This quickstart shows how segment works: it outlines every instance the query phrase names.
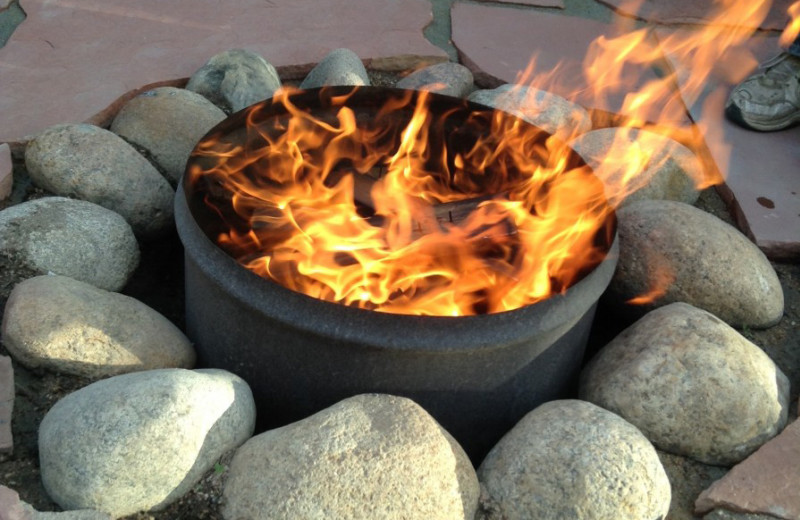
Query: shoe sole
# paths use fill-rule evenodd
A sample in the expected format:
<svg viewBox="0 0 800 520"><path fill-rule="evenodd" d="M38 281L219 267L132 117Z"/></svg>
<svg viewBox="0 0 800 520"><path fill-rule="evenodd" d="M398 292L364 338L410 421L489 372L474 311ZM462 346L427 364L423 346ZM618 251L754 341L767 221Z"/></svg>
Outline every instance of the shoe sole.
<svg viewBox="0 0 800 520"><path fill-rule="evenodd" d="M776 120L760 121L752 118L746 117L736 105L731 104L725 108L725 115L731 120L745 128L758 131L767 132L782 130L800 122L800 111L790 114L783 118Z"/></svg>

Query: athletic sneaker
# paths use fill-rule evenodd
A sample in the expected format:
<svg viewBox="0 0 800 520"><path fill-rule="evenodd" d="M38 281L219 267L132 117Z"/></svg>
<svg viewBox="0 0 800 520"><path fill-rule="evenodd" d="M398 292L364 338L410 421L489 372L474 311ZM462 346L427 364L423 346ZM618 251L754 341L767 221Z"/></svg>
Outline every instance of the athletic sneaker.
<svg viewBox="0 0 800 520"><path fill-rule="evenodd" d="M761 71L752 75L733 89L725 108L726 115L735 122L747 128L760 131L773 131L783 129L800 121L800 57L789 54L784 52L761 66Z"/></svg>

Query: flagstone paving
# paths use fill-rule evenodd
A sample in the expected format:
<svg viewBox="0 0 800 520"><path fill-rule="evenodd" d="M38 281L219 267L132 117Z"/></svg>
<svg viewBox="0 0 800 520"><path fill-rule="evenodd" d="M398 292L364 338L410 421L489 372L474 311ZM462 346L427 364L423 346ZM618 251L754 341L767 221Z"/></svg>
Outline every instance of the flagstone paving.
<svg viewBox="0 0 800 520"><path fill-rule="evenodd" d="M602 3L611 6L621 14L628 16L634 16L652 22L667 24L689 23L700 24L709 22L713 18L712 12L722 4L708 0L646 0L635 2L628 0L598 0ZM757 27L763 29L783 30L787 20L786 12L788 8L795 0L773 0L769 11L764 19Z"/></svg>
<svg viewBox="0 0 800 520"><path fill-rule="evenodd" d="M275 66L296 66L305 73L332 49L348 47L377 68L410 68L422 62L447 60L447 54L424 39L422 31L431 20L430 3L426 0L327 0L322 10L316 0L241 0L225 4L210 0L143 0L133 3L123 0L23 0L22 5L28 16L0 51L0 112L4 120L0 128L0 141L18 141L56 123L84 121L128 91L151 83L189 76L210 57L224 50L240 47L259 53ZM337 22L330 23L333 12Z"/></svg>

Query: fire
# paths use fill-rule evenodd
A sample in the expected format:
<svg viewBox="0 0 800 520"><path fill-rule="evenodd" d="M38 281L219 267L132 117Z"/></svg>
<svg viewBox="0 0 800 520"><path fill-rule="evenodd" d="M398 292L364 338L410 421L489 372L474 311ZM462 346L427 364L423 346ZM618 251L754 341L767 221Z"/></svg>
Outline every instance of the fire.
<svg viewBox="0 0 800 520"><path fill-rule="evenodd" d="M564 292L604 259L614 237L614 208L647 180L640 176L656 153L646 139L620 148L605 158L603 171L614 173L598 179L566 144L571 135L553 136L504 112L468 109L466 103L434 101L444 108L431 109L435 95L399 91L377 106L358 90L326 89L319 94L320 109L309 109L310 94L286 88L246 113L246 125L228 135L217 134L199 143L189 167L188 184L203 193L202 210L211 215L213 240L247 268L290 289L324 300L375 311L406 314L461 316L512 310ZM599 108L611 91L630 88L625 65L663 64L663 54L647 30L636 30L596 41L587 54L584 70ZM714 23L691 38L667 42L671 51L691 54L691 78L684 82L690 95L702 85L720 55L749 34L736 23L765 16L769 2L723 0ZM623 125L684 137L687 129L670 126L678 97L674 71L625 96ZM524 83L544 90L558 74L536 75L532 61ZM665 292L656 286L649 294L633 300L641 304ZM655 121L651 118L653 107L667 107ZM700 188L720 179L695 179ZM672 283L670 276L660 276L661 285Z"/></svg>

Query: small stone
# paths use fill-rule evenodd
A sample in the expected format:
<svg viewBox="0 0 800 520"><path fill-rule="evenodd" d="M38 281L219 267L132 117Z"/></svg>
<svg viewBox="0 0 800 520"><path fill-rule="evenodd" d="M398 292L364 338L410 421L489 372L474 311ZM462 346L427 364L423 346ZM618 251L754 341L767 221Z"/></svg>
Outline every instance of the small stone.
<svg viewBox="0 0 800 520"><path fill-rule="evenodd" d="M129 225L119 214L89 202L58 197L47 197L18 204L0 211L0 267L0 290L11 287L16 283L33 276L50 273L63 275L86 282L105 290L117 291L123 288L139 263L139 250L134 234Z"/></svg>
<svg viewBox="0 0 800 520"><path fill-rule="evenodd" d="M13 366L9 357L0 355L0 454L5 454L13 452L13 439L11 425L15 395L14 377Z"/></svg>
<svg viewBox="0 0 800 520"><path fill-rule="evenodd" d="M10 147L5 142L0 145L0 201L6 199L11 193L13 185L13 165L11 156Z"/></svg>
<svg viewBox="0 0 800 520"><path fill-rule="evenodd" d="M300 85L300 89L309 89L327 86L353 86L370 85L370 81L363 63L355 53L347 49L337 49L332 51L321 60L308 74Z"/></svg>
<svg viewBox="0 0 800 520"><path fill-rule="evenodd" d="M473 520L477 508L479 488L474 470L468 458L456 441L417 404L406 398L375 394L351 397L308 418L253 437L238 449L231 464L224 494L223 517L227 520L246 518L251 519L343 518L373 520L411 518Z"/></svg>
<svg viewBox="0 0 800 520"><path fill-rule="evenodd" d="M455 97L466 97L473 89L473 75L468 68L458 63L444 62L427 67L414 72L397 82L396 87L404 89L424 90Z"/></svg>
<svg viewBox="0 0 800 520"><path fill-rule="evenodd" d="M195 353L190 342L178 328L156 311L131 297L97 288L89 284L61 276L40 276L23 281L15 287L7 302L2 324L2 341L15 360L29 368L38 368L94 379L130 372L162 368L192 368L195 361Z"/></svg>
<svg viewBox="0 0 800 520"><path fill-rule="evenodd" d="M185 88L204 96L226 112L236 112L248 106L271 97L282 85L275 67L258 54L244 49L232 49L213 56L203 67L194 72Z"/></svg>
<svg viewBox="0 0 800 520"><path fill-rule="evenodd" d="M507 520L554 519L622 519L655 520L664 518L670 506L670 485L654 448L636 428L619 417L590 403L574 400L560 400L543 404L529 413L507 433L485 458L478 471L479 478L492 503L499 511L500 517Z"/></svg>
<svg viewBox="0 0 800 520"><path fill-rule="evenodd" d="M693 152L683 145L661 134L633 128L605 128L588 132L571 141L570 146L593 168L594 172L606 185L609 198L615 205L644 199L673 200L691 204L697 201L699 194L697 187L704 179L704 173L700 162ZM633 171L631 164L640 165Z"/></svg>
<svg viewBox="0 0 800 520"><path fill-rule="evenodd" d="M731 469L726 475L700 494L695 504L695 514L701 514L718 507L748 513L771 515L789 520L800 519L800 421L795 421L774 438L762 446L749 457Z"/></svg>
<svg viewBox="0 0 800 520"><path fill-rule="evenodd" d="M124 105L111 124L111 131L148 151L164 172L167 179L173 186L177 185L184 173L187 160L195 145L209 130L226 117L225 113L203 96L189 90L170 87L161 87L143 93L133 98Z"/></svg>
<svg viewBox="0 0 800 520"><path fill-rule="evenodd" d="M667 452L685 456L707 464L729 466L742 460L782 429L788 417L789 380L763 351L713 315L684 303L675 303L653 311L624 331L601 350L582 371L580 383L580 396L621 416L639 428L654 445Z"/></svg>
<svg viewBox="0 0 800 520"><path fill-rule="evenodd" d="M50 127L28 143L25 154L25 163L32 180L38 186L60 196L75 198L95 203L120 214L127 220L137 235L146 238L160 236L173 225L173 204L174 192L169 184L147 160L125 141L110 131L89 124L69 124Z"/></svg>
<svg viewBox="0 0 800 520"><path fill-rule="evenodd" d="M592 126L591 118L587 111L582 107L554 94L526 86L506 84L491 90L478 90L469 95L468 100L507 112L541 128L551 134L556 135L565 140L589 131Z"/></svg>
<svg viewBox="0 0 800 520"><path fill-rule="evenodd" d="M224 453L234 449L252 435L255 422L255 405L251 391L242 379L226 371L213 369L192 371L180 369L163 369L120 375L93 383L65 397L56 403L42 420L39 432L39 451L42 482L50 497L64 509L94 509L111 514L114 518L130 515L139 511L160 510L182 497Z"/></svg>
<svg viewBox="0 0 800 520"><path fill-rule="evenodd" d="M781 320L784 308L784 294L775 270L762 252L738 230L712 215L687 204L674 201L642 200L627 205L617 212L620 251L617 268L603 302L621 313L637 318L655 308L675 302L685 302L708 311L732 326L739 327L768 328ZM635 298L641 303L636 305L626 303Z"/></svg>

